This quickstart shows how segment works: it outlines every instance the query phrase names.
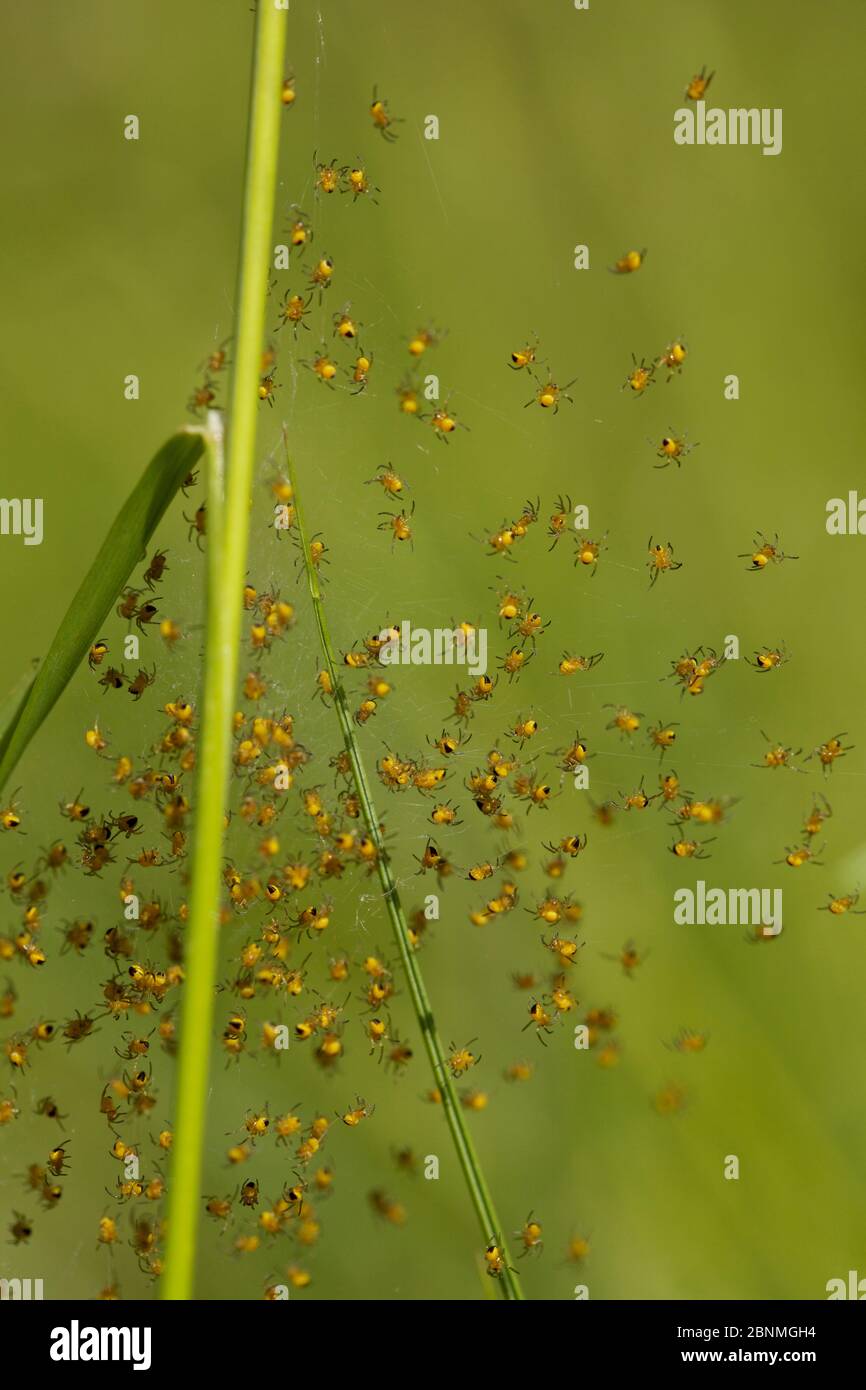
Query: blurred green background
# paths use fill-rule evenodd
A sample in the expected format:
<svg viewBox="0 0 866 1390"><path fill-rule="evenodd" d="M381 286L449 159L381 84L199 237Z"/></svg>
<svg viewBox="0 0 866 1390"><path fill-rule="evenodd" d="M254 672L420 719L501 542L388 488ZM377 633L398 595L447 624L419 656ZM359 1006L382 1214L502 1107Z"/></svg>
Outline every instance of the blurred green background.
<svg viewBox="0 0 866 1390"><path fill-rule="evenodd" d="M479 931L467 919L485 891L452 879L421 958L445 1041L475 1039L483 1060L467 1081L490 1094L487 1111L469 1118L507 1233L533 1212L544 1223L545 1253L519 1261L530 1298L568 1299L579 1282L596 1298L823 1298L826 1281L865 1264L862 988L863 925L816 909L864 882L862 689L866 662L850 615L862 574L861 540L825 535L825 502L860 485L863 268L856 243L866 195L857 177L862 5L707 0L692 7L613 3L422 3L294 0L287 22L298 101L284 117L276 243L294 202L313 217L316 251L334 257L334 282L298 345L277 333L277 409L263 409L249 576L297 603L297 627L264 660L274 711L290 710L314 761L298 781L331 788L336 719L311 697L318 655L294 546L267 530L281 421L287 422L311 524L329 544L327 604L341 651L394 618L433 628L465 617L489 626L493 661L507 648L494 616L499 576L525 590L550 623L526 672L479 711L447 792L464 806L463 824L442 839L461 868L515 843L532 853L517 912ZM205 354L231 332L252 19L249 3L5 5L0 97L7 140L2 276L3 494L45 498L45 544L0 538L4 692L44 653L74 588L145 461L180 420ZM313 1274L306 1298L476 1299L490 1292L477 1271L480 1238L439 1111L422 1100L430 1081L404 991L391 1016L417 1056L398 1081L368 1057L356 1001L347 1010L345 1064L327 1077L294 1045L279 1067L247 1057L229 1071L215 1052L205 1193L235 1189L224 1151L253 1105L331 1115L360 1093L378 1107L365 1126L333 1133L322 1153L337 1175L316 1249L298 1254L287 1239L237 1258L231 1243L253 1220L203 1230L200 1297L253 1299L295 1259ZM125 1298L154 1296L127 1245L111 1260L95 1239L118 1169L97 1103L124 1026L105 1019L97 1035L68 1051L56 1040L17 1082L4 1062L0 1098L16 1083L21 1118L0 1131L3 1226L17 1209L35 1220L29 1246L3 1245L2 1274L43 1276L48 1297L91 1297L115 1278ZM99 812L131 808L82 740L94 719L140 767L164 729L163 702L197 694L203 560L186 533L201 490L175 505L157 537L170 559L159 605L187 634L171 653L151 634L141 653L159 679L137 707L83 669L16 772L25 825L1 844L3 873L70 831L56 808L80 789ZM573 987L582 1007L614 1007L621 1061L609 1070L574 1048L567 1018L543 1047L523 1027L528 1001L509 976L549 966L527 907L547 892L540 841L586 830L590 846L564 882L585 906ZM579 728L594 750L590 795L597 803L657 780L658 757L606 730L608 701L681 723L672 765L694 795L741 798L700 865L674 860L667 815L653 807L601 827L552 756ZM38 978L14 959L15 1027L94 1008L110 969L98 941L117 916L121 860L97 881L72 868L53 885L42 930L50 960ZM538 767L562 793L505 840L476 813L460 783L522 711L540 720ZM784 108L784 149L675 147L672 115L702 64L715 71L709 104ZM370 763L388 746L419 757L447 723L454 671L408 667L361 736ZM721 887L784 886L785 929L777 942L748 945L742 927L675 927L671 894L699 877ZM431 322L448 332L423 361L463 423L447 447L395 408L411 333ZM315 954L392 952L374 881L351 873L333 887L335 926ZM329 391L299 362L331 339L331 315L349 301L374 362L367 392ZM663 680L674 657L733 632L744 654L785 642L791 662L762 678L742 660L725 666L694 701ZM71 1167L58 1210L42 1212L20 1177L58 1132L31 1107L50 1091L66 1113ZM433 886L414 876L431 804L378 790L408 908ZM570 536L548 554L543 528L560 492L590 506L592 534L610 533L596 576L573 569ZM758 770L764 732L804 752L843 729L856 747L829 777ZM383 495L362 485L388 460L407 478L415 506L413 551L376 530ZM506 362L536 331L556 381L579 379L557 416L523 407L534 387ZM634 355L653 358L678 334L690 347L683 376L635 401L620 389ZM380 201L313 198L313 157L365 162ZM822 868L779 866L817 792L831 801ZM486 555L483 538L540 494L542 519L508 563ZM154 1050L158 1109L134 1131L153 1172L149 1135L171 1120L173 1063ZM755 576L740 558L757 530L778 534L794 560ZM274 1198L295 1164L268 1140L245 1170ZM645 553L648 535L673 542L684 568L648 590ZM700 443L681 468L654 471L654 441L672 427ZM92 916L98 940L85 958L59 954L60 922ZM374 83L404 123L387 146L367 116ZM394 1149L441 1157L439 1183L399 1174ZM564 681L555 669L562 651L606 652L592 673ZM406 1204L405 1227L382 1224L367 1201L375 1188ZM229 979L252 922L227 926L222 979ZM649 956L631 979L609 958L631 937ZM682 1026L710 1034L702 1056L665 1050ZM614 278L605 269L629 248L649 248L640 274ZM181 873L157 871L154 891L176 908L184 897ZM686 1092L682 1111L662 1118L651 1098L671 1082ZM285 850L311 855L297 816L279 827ZM524 1056L536 1066L529 1084L508 1086L502 1068ZM232 853L253 864L256 840L233 831ZM272 325L278 294L301 285L295 270L275 273ZM573 1234L592 1242L581 1266L564 1260ZM155 813L129 853L158 841ZM3 933L13 934L20 910L5 896ZM740 1181L723 1181L725 1155L740 1156ZM140 375L141 400L124 400L126 374ZM140 116L140 141L122 139L127 114ZM572 269L573 247L587 244L591 269ZM421 139L426 115L439 116L440 140ZM739 375L740 400L723 399L726 374ZM251 1021L274 1014L270 1000L254 1003ZM118 647L124 627L112 617L105 633Z"/></svg>

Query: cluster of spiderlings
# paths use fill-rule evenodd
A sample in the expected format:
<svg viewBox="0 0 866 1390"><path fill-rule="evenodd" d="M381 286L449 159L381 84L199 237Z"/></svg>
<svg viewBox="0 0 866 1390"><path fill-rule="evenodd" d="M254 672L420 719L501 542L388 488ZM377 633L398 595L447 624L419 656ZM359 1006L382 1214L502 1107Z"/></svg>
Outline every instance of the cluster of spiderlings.
<svg viewBox="0 0 866 1390"><path fill-rule="evenodd" d="M174 1056L176 997L184 978L183 945L186 903L145 888L143 873L176 874L176 884L185 882L186 824L192 808L185 787L195 765L196 712L192 704L178 694L161 707L167 721L143 760L108 754L108 739L89 730L85 741L100 757L111 792L129 797L129 807L108 811L93 809L82 791L60 805L60 814L77 830L75 845L57 839L31 864L19 864L7 875L6 889L23 918L20 932L0 939L0 958L42 968L48 959L42 930L58 876L68 867L94 878L117 871L123 924L104 931L101 946L111 966L95 1003L61 1021L20 1022L17 990L11 980L0 1000L0 1015L10 1026L3 1039L3 1053L14 1080L9 1094L0 1096L0 1124L10 1124L21 1117L20 1093L31 1068L40 1068L42 1052L59 1036L71 1050L109 1027L121 1066L93 1091L93 1110L104 1116L109 1132L106 1150L121 1170L106 1191L111 1204L131 1207L131 1228L110 1208L98 1220L94 1241L107 1250L109 1276L100 1296L119 1298L118 1251L129 1245L143 1274L155 1280L163 1271L162 1203L166 1184L159 1165L172 1146L169 1126L153 1134L152 1113L161 1104L153 1053ZM288 1045L307 1050L318 1069L333 1072L344 1054L345 1000L327 998L309 985L306 946L332 936L332 906L325 887L351 869L367 877L375 868L379 848L357 827L360 813L344 753L331 760L342 789L329 797L320 784L294 786L313 754L300 742L291 712L268 708L270 654L293 626L295 609L274 590L249 583L242 590L250 664L241 681L242 702L234 718L232 756L236 782L231 816L253 836L246 857L225 864L223 920L244 932L234 947L235 973L219 990L233 999L218 1021L219 1042L229 1065L248 1055L279 1058ZM246 1165L269 1138L289 1150L295 1181L285 1183L276 1200L260 1203L258 1177L245 1178L236 1194L203 1196L205 1212L231 1235L237 1254L251 1254L280 1234L287 1234L300 1254L284 1272L290 1288L304 1289L312 1278L302 1259L320 1237L317 1203L331 1192L335 1172L320 1156L332 1122L320 1111L304 1120L298 1106L272 1117L267 1103L247 1112L224 1157L230 1169ZM361 978L362 1024L369 1052L390 1071L402 1073L414 1054L390 1022L389 1007L396 986L389 961L367 952L354 960L339 950L326 958L325 977L336 992L356 975ZM69 1165L67 1152L87 1117L72 1116L73 1139L61 1141L27 1168L26 1187L48 1211L59 1206ZM294 789L302 824L314 843L310 854L281 851L279 823ZM100 948L94 921L78 918L63 925L61 950L84 958ZM146 635L157 615L142 612L142 590L128 589L118 608L118 619ZM393 1225L406 1222L406 1205L378 1189L369 1195L373 1211ZM356 1129L376 1108L359 1096L339 1113L343 1128ZM15 793L0 818L10 836L22 830L24 810ZM14 1211L9 1229L15 1243L30 1240L35 1222L28 1213ZM89 666L97 674L117 641L112 634L92 645ZM144 577L148 588L171 567L166 551L156 551ZM34 1108L61 1126L71 1118L48 1094ZM291 506L286 486L279 478L271 486L280 506ZM404 1148L399 1166L413 1171L417 1160ZM250 1013L257 999L268 1012L254 1023ZM102 690L131 688L134 682L111 681ZM379 699L388 684L370 675ZM154 682L153 675L133 696L137 701ZM416 924L412 941L420 942L424 923Z"/></svg>
<svg viewBox="0 0 866 1390"><path fill-rule="evenodd" d="M386 751L377 762L378 778L389 792L436 794L427 841L417 858L418 873L434 875L440 888L456 876L478 884L505 868L518 872L529 866L525 853L513 849L460 867L441 837L463 823L463 811L448 784L449 763L462 755L466 737L444 732L429 741L442 759L433 765L424 755ZM546 807L555 793L552 775L539 775L533 759L524 767L521 754L536 741L542 723L532 711L519 710L498 733L485 761L470 772L463 785L492 829L506 833L516 829L515 802L529 810ZM678 860L706 858L713 839L700 837L698 832L725 822L737 799L723 794L696 796L682 787L675 769L659 773L657 791L646 791L643 776L636 787L598 805L587 799L593 817L601 826L611 826L618 814L644 811L654 804L668 812L678 837L666 846ZM507 631L508 646L498 659L498 675L480 675L471 686L457 688L449 718L465 729L494 697L501 674L512 684L536 654L537 644L550 623L524 589L503 584L496 592L499 626ZM556 970L545 993L532 973L519 978L533 993L528 1022L543 1043L559 1017L578 1008L568 984L568 971L577 958L578 943L564 933L559 923L579 920L582 910L571 894L547 895L529 913L553 931L541 945L556 958ZM595 575L607 546L607 533L594 533L581 523L571 497L560 494L546 524L550 551L569 530L574 537L574 565ZM612 714L605 727L630 743L639 735L662 760L677 740L678 722L663 718L645 726L643 713L624 705L609 705ZM728 658L707 644L672 660L670 674L683 695L699 696ZM683 338L677 336L651 361L635 359L623 388L642 396L663 372L669 382L682 373L689 351ZM510 354L510 369L529 373L537 387L530 401L555 414L573 382L560 387L548 370L540 374L538 336ZM540 501L528 501L516 521L505 520L484 539L488 555L515 561L518 546L539 519ZM510 875L489 898L470 910L469 921L479 928L514 910L520 900L516 883ZM650 586L682 567L671 541L651 537L646 544ZM553 856L544 871L556 880L587 846L586 833L576 833L542 847ZM694 447L685 434L671 429L655 447L659 467L682 463ZM558 750L560 780L582 769L590 756L587 742L578 729L571 744ZM753 572L795 557L759 533L747 558ZM591 671L604 657L603 651L581 654L565 650L556 668L563 677ZM789 657L782 645L758 649L751 664L759 674L780 668ZM378 482L389 497L400 498L406 486L400 472L389 462L369 482ZM674 1113L685 1103L682 1087L672 1084L659 1091L653 1102L660 1114ZM599 1009L586 1014L593 1047L615 1020L611 1010ZM628 252L610 268L618 275L632 274L643 267L646 250ZM672 1046L681 1053L702 1052L707 1035L683 1030ZM618 958L630 979L643 956L629 941ZM401 390L401 408L411 415L420 409L419 393L408 382ZM343 660L350 672L368 667L376 652L349 652ZM614 1066L619 1047L613 1038L598 1049L599 1065ZM420 356L438 335L419 332L409 350ZM499 1247L494 1240L486 1253L492 1275L501 1273ZM842 752L841 735L821 758L825 771ZM517 745L517 756L504 756L498 744L502 737ZM397 539L409 513L391 514ZM329 677L321 672L320 693L330 696ZM464 621L458 626L468 636L475 624ZM523 1076L520 1064L514 1064L513 1079Z"/></svg>
<svg viewBox="0 0 866 1390"><path fill-rule="evenodd" d="M152 1113L161 1102L153 1067L153 1050L174 1056L176 995L184 979L182 939L186 907L169 889L171 874L183 881L190 802L185 787L195 765L195 709L178 690L161 707L161 731L139 756L109 753L110 738L97 721L84 734L84 745L98 756L100 773L87 772L89 787L101 780L114 806L83 791L59 803L59 815L70 827L35 859L17 863L6 877L6 890L23 923L16 935L0 937L0 958L52 970L52 939L59 942L59 953L87 962L101 951L107 963L95 998L91 995L65 1019L28 1021L19 1017L15 987L10 980L1 1014L14 1028L3 1040L3 1051L14 1077L13 1100L0 1106L4 1124L22 1113L17 1097L30 1085L30 1074L50 1070L59 1094L64 1086L64 1066L57 1054L58 1038L70 1052L109 1030L111 1075L93 1083L92 1114L104 1116L108 1129L107 1156L121 1168L106 1190L110 1205L132 1206L130 1239L119 1217L106 1213L98 1219L93 1240L108 1251L110 1277L99 1295L107 1299L120 1296L113 1262L118 1245L129 1245L143 1274L156 1279L163 1269L161 1206L166 1184L160 1166L172 1144L169 1126L152 1133ZM125 691L136 705L165 674L159 662L144 663L139 651L157 630L170 652L184 635L175 619L160 616L160 595L155 588L171 570L167 551L157 548L143 571L140 586L125 588L115 609L118 628L92 642L87 663L96 687L113 700ZM85 1114L66 1112L52 1093L34 1098L33 1111L64 1130L68 1122L72 1136L49 1149L45 1160L28 1164L26 1186L48 1211L60 1206L77 1135L87 1128ZM70 895L68 873L90 880L117 874L120 924L100 932L87 914L65 919L62 905ZM14 1241L30 1240L34 1222L16 1212L11 1228ZM4 828L18 830L21 818L6 816ZM83 965L66 974L72 988ZM40 1056L53 1043L53 1064ZM84 1175L69 1180L80 1187Z"/></svg>
<svg viewBox="0 0 866 1390"><path fill-rule="evenodd" d="M297 341L299 329L308 331L314 298L321 307L325 294L334 283L335 261L327 250L312 252L310 260L305 259L316 237L315 219L294 202L290 207L286 231L289 265L297 271L291 284L281 289L274 333L283 338L288 327ZM345 377L350 394L360 395L367 389L375 354L361 343L362 322L353 314L349 301L331 315L331 339L350 348L353 357L344 367L326 343L324 333L314 356L298 359L321 383L333 392L341 375ZM362 201L376 204L379 187L373 183L365 165L359 161L342 164L336 157L324 162L313 154L314 192L317 203L335 194L350 195L352 204ZM436 406L428 417L420 409L420 389L411 377L397 389L402 411L430 421L439 438L446 439L459 422L447 406ZM374 89L369 111L374 129L389 143L398 137L394 127L400 123ZM277 349L271 344L263 351L258 398L272 406L275 402ZM408 349L415 360L437 340L436 332L425 328L411 338ZM284 80L282 95L283 105L294 106L297 94L294 76ZM397 539L410 538L408 527L405 535L396 535Z"/></svg>
<svg viewBox="0 0 866 1390"><path fill-rule="evenodd" d="M339 1078L350 1051L401 1080L413 1065L413 1045L397 1022L398 967L377 949L345 946L338 900L344 879L360 901L387 850L384 824L367 829L348 751L331 755L327 782L319 774L302 713L287 710L268 662L296 625L295 608L276 587L249 579L244 589L246 670L233 723L232 853L224 865L222 921L228 930L231 973L219 986L215 1040L228 1068L254 1068L306 1054L314 1078ZM156 1278L163 1269L162 1162L172 1145L172 1129L157 1118L161 1085L177 1048L177 1001L184 984L185 864L197 722L195 707L181 690L170 690L159 735L140 757L108 755L109 738L95 722L84 734L114 797L130 798L121 810L91 807L83 789L59 809L75 833L7 871L5 885L17 926L0 937L0 961L39 973L52 966L45 924L61 874L70 870L88 880L116 871L123 922L101 933L86 915L60 925L60 951L84 959L102 949L108 964L99 992L58 1022L22 1012L14 980L0 996L8 1090L0 1094L0 1127L21 1120L25 1082L61 1044L76 1050L100 1033L112 1039L112 1074L93 1083L92 1113L106 1119L106 1158L119 1166L93 1237L109 1260L103 1298L120 1296L114 1261L127 1245L144 1277ZM516 1039L530 1029L544 1048L579 1035L601 1069L614 1069L621 1056L619 1007L578 999L574 979L581 959L584 907L573 882L597 835L578 826L526 849L523 842L571 778L575 788L597 750L589 720L557 730L541 710L501 707L553 624L526 588L499 582L491 609L503 638L496 671L458 686L443 729L419 749L377 751L374 768L381 788L430 809L412 875L445 891L461 880L477 895L466 913L470 927L493 930L514 912L529 916L538 966L509 972L512 985L525 999L509 1020ZM377 1105L360 1094L343 1096L337 1112L320 1104L271 1107L261 1081L254 1104L238 1115L223 1156L225 1171L244 1174L228 1193L201 1193L202 1211L244 1257L287 1240L292 1253L283 1278L294 1291L311 1286L309 1261L322 1233L322 1206L336 1186L330 1149L373 1116ZM679 860L701 859L738 799L720 792L696 797L663 761L678 742L679 722L606 702L597 708L599 740L659 754L658 789L646 790L644 777L612 799L578 802L601 831L653 808L666 812L678 837L662 846ZM155 550L138 587L125 589L116 607L126 638L99 637L89 652L96 687L154 701L159 663L139 663L137 644L158 629L169 654L184 635L175 620L161 615L156 585L170 569L166 550ZM401 636L390 618L382 629L347 649L338 674L318 665L311 695L328 707L345 695L356 728L364 731L393 692L382 661L383 646ZM281 294L274 333L297 340L317 297L320 308L336 270L328 253L303 261L314 240L315 221L293 203L287 233L295 283ZM374 356L360 346L361 323L346 304L332 315L332 338L355 359L343 368L325 345L303 364L333 392L342 373L351 396L366 390ZM574 567L603 575L608 533L594 533L565 493L557 495L543 532L547 554L571 531ZM60 1207L74 1143L52 1132L23 1175L26 1198L49 1213ZM483 1112L492 1096L479 1081L484 1057L475 1037L448 1049L447 1067L466 1111ZM668 674L682 695L699 696L732 656L702 644L671 660ZM352 206L379 193L363 166L314 159L316 199L350 194ZM669 382L682 373L689 350L679 336L648 362L635 359L622 389L642 397L664 371ZM388 461L370 478L398 510L378 513L393 545L413 538L402 472ZM445 403L425 413L423 382L410 372L396 389L400 412L427 422L445 444L461 422ZM538 366L538 338L511 352L509 366L534 378L533 402L555 416L573 381L560 386ZM541 519L540 497L486 537L487 554L514 562ZM833 812L825 798L816 797L784 865L820 864L814 841ZM188 407L196 415L215 406L217 378L229 363L227 339L208 355ZM549 670L591 689L603 651L577 652L546 639L560 654ZM269 482L275 542L286 532L300 545L291 484L280 474ZM630 989L643 975L649 951L630 938L608 959ZM796 558L759 532L744 557L756 573ZM408 1222L406 1203L377 1186L367 1195L371 1211L395 1228ZM671 543L648 538L649 585L681 567ZM466 858L451 848L454 832L469 822L498 841ZM809 753L826 777L852 748L838 732ZM764 737L768 746L756 768L794 770L802 751ZM32 1095L26 1107L60 1131L70 1119L53 1094ZM682 461L695 446L672 429L655 447L660 468ZM285 1164L276 1195L264 1196L257 1165L270 1145ZM687 1089L669 1080L650 1097L658 1115L684 1110ZM274 405L277 349L264 344L258 398ZM435 945L424 905L409 916L409 945L416 951ZM682 1057L700 1055L709 1034L682 1027L667 1046ZM543 1227L531 1211L515 1235L525 1255L543 1250ZM781 644L758 648L750 665L760 675L781 668L789 658ZM430 324L407 339L414 369L443 336ZM492 1232L482 1257L488 1276L501 1279L506 1267L500 1233ZM389 143L398 123L375 93L369 110L374 129ZM16 792L0 814L0 830L16 837L24 814ZM35 1215L13 1210L8 1229L14 1244L31 1239ZM501 1073L514 1087L532 1082L536 1065L519 1057ZM623 278L643 269L647 251L629 250L609 268ZM854 889L822 905L834 917L858 912L859 890ZM191 548L207 543L204 503L187 519ZM319 532L307 545L315 571L329 564L330 550ZM590 1254L588 1237L574 1233L566 1244L567 1259L579 1264ZM393 1155L398 1173L411 1176L420 1164L410 1147ZM713 77L702 72L689 83L688 99L699 100ZM293 75L284 81L280 101L290 109L298 96ZM485 726L481 751L467 751L475 719ZM542 886L521 892L517 881L537 867ZM282 1284L268 1278L263 1297L282 1298ZM456 630L468 639L478 625L463 620ZM442 1104L435 1083L424 1099Z"/></svg>
<svg viewBox="0 0 866 1390"><path fill-rule="evenodd" d="M334 282L335 265L330 253L314 254L307 265L300 260L311 246L315 235L315 221L295 203L291 205L287 230L289 259L295 258L299 279L282 290L274 332L280 334L290 326L296 340L300 329L309 330L308 320L316 296L321 307L325 293ZM438 390L431 392L417 373L421 358L441 341L442 331L427 323L408 336L407 349L413 365L395 388L400 413L429 424L438 439L446 443L458 427L467 429L447 400L439 401ZM349 394L359 395L366 391L376 356L361 341L362 322L353 313L350 301L331 315L331 339L350 348L353 357L344 367L323 337L314 356L300 359L300 363L333 392L341 376L346 377ZM362 162L342 164L336 157L324 162L313 154L314 191L317 201L339 194L349 194L353 204L361 200L376 204L379 190ZM402 121L389 112L387 101L374 92L369 111L374 128L388 144L398 137L394 127ZM260 399L274 405L276 349L268 348L258 392ZM406 513L383 513L382 530L391 530L394 541L411 539L411 527ZM294 103L296 92L293 77L284 89Z"/></svg>

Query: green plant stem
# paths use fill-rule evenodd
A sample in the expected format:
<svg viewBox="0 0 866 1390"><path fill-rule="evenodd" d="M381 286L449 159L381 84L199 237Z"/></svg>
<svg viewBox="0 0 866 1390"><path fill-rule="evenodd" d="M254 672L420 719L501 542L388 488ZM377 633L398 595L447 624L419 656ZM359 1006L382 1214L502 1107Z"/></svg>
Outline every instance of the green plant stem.
<svg viewBox="0 0 866 1390"><path fill-rule="evenodd" d="M206 1125L209 1065L218 956L223 830L229 787L231 734L241 632L242 592L247 566L249 507L256 435L259 371L273 222L281 108L279 97L284 61L286 12L262 0L257 9L236 313L236 342L231 394L227 477L224 488L219 460L211 468L208 504L208 590L201 729L197 757L196 823L192 854L191 884L176 1104L176 1127L169 1193L166 1272L160 1294L165 1299L190 1299L194 1292L196 1246L200 1214L200 1184Z"/></svg>
<svg viewBox="0 0 866 1390"><path fill-rule="evenodd" d="M367 831L377 850L377 869L391 926L408 982L410 996L452 1138L485 1244L495 1240L506 1263L498 1283L505 1300L522 1300L524 1296L519 1278L512 1267L508 1245L458 1100L416 954L412 946L404 912L383 838L343 687L335 660L317 568L312 564L295 471L286 440L286 458L307 577L324 660L331 683L334 703Z"/></svg>
<svg viewBox="0 0 866 1390"><path fill-rule="evenodd" d="M201 736L199 741L196 792L197 817L194 845L177 1090L175 1135L169 1188L168 1255L160 1296L166 1299L188 1299L193 1296L201 1162L205 1128L213 1000L219 940L219 906L223 808L225 804L229 742L225 731L230 729L236 673L235 646L225 647L220 608L220 569L225 506L222 438L218 434L209 461L207 484L208 523L206 648Z"/></svg>

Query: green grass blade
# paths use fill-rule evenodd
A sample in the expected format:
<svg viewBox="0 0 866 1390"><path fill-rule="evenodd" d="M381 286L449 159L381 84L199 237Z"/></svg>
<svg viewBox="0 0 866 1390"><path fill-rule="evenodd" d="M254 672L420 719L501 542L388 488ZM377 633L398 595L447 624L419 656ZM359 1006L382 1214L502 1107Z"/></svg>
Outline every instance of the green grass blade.
<svg viewBox="0 0 866 1390"><path fill-rule="evenodd" d="M257 8L237 301L236 348L230 400L227 478L223 495L220 451L215 451L210 481L216 515L209 521L208 593L201 731L198 752L190 899L176 1099L176 1123L169 1191L166 1269L159 1294L163 1299L184 1300L193 1298L200 1205L201 1170L206 1128L209 1066L218 952L224 815L229 795L231 734L241 635L242 594L247 562L249 509L256 435L259 375L275 197L281 111L280 97L286 35L286 11L262 2Z"/></svg>
<svg viewBox="0 0 866 1390"><path fill-rule="evenodd" d="M225 547L225 481L221 431L209 459L206 646L201 735L197 761L195 837L193 847L189 926L185 957L186 982L184 987L175 1128L169 1197L167 1272L162 1282L162 1299L190 1299L193 1294L201 1158L205 1130L213 999L219 943L219 891L222 854L222 817L227 796L230 729L237 665L237 641L227 637L221 604L226 598L221 589Z"/></svg>
<svg viewBox="0 0 866 1390"><path fill-rule="evenodd" d="M439 1035L423 976L410 940L406 919L376 811L331 641L317 570L311 560L295 470L286 443L286 458L308 582L325 665L331 681L334 702L367 832L377 848L377 869L387 911L406 976L413 1007L459 1161L485 1244L494 1239L503 1253L505 1268L497 1284L505 1300L522 1300L524 1296L519 1278L511 1263L507 1240L501 1225L470 1134L467 1129Z"/></svg>
<svg viewBox="0 0 866 1390"><path fill-rule="evenodd" d="M169 439L156 454L120 510L82 584L73 598L30 688L0 740L0 790L70 680L94 640L134 567L139 563L166 508L207 447L207 433L198 427L185 427Z"/></svg>

